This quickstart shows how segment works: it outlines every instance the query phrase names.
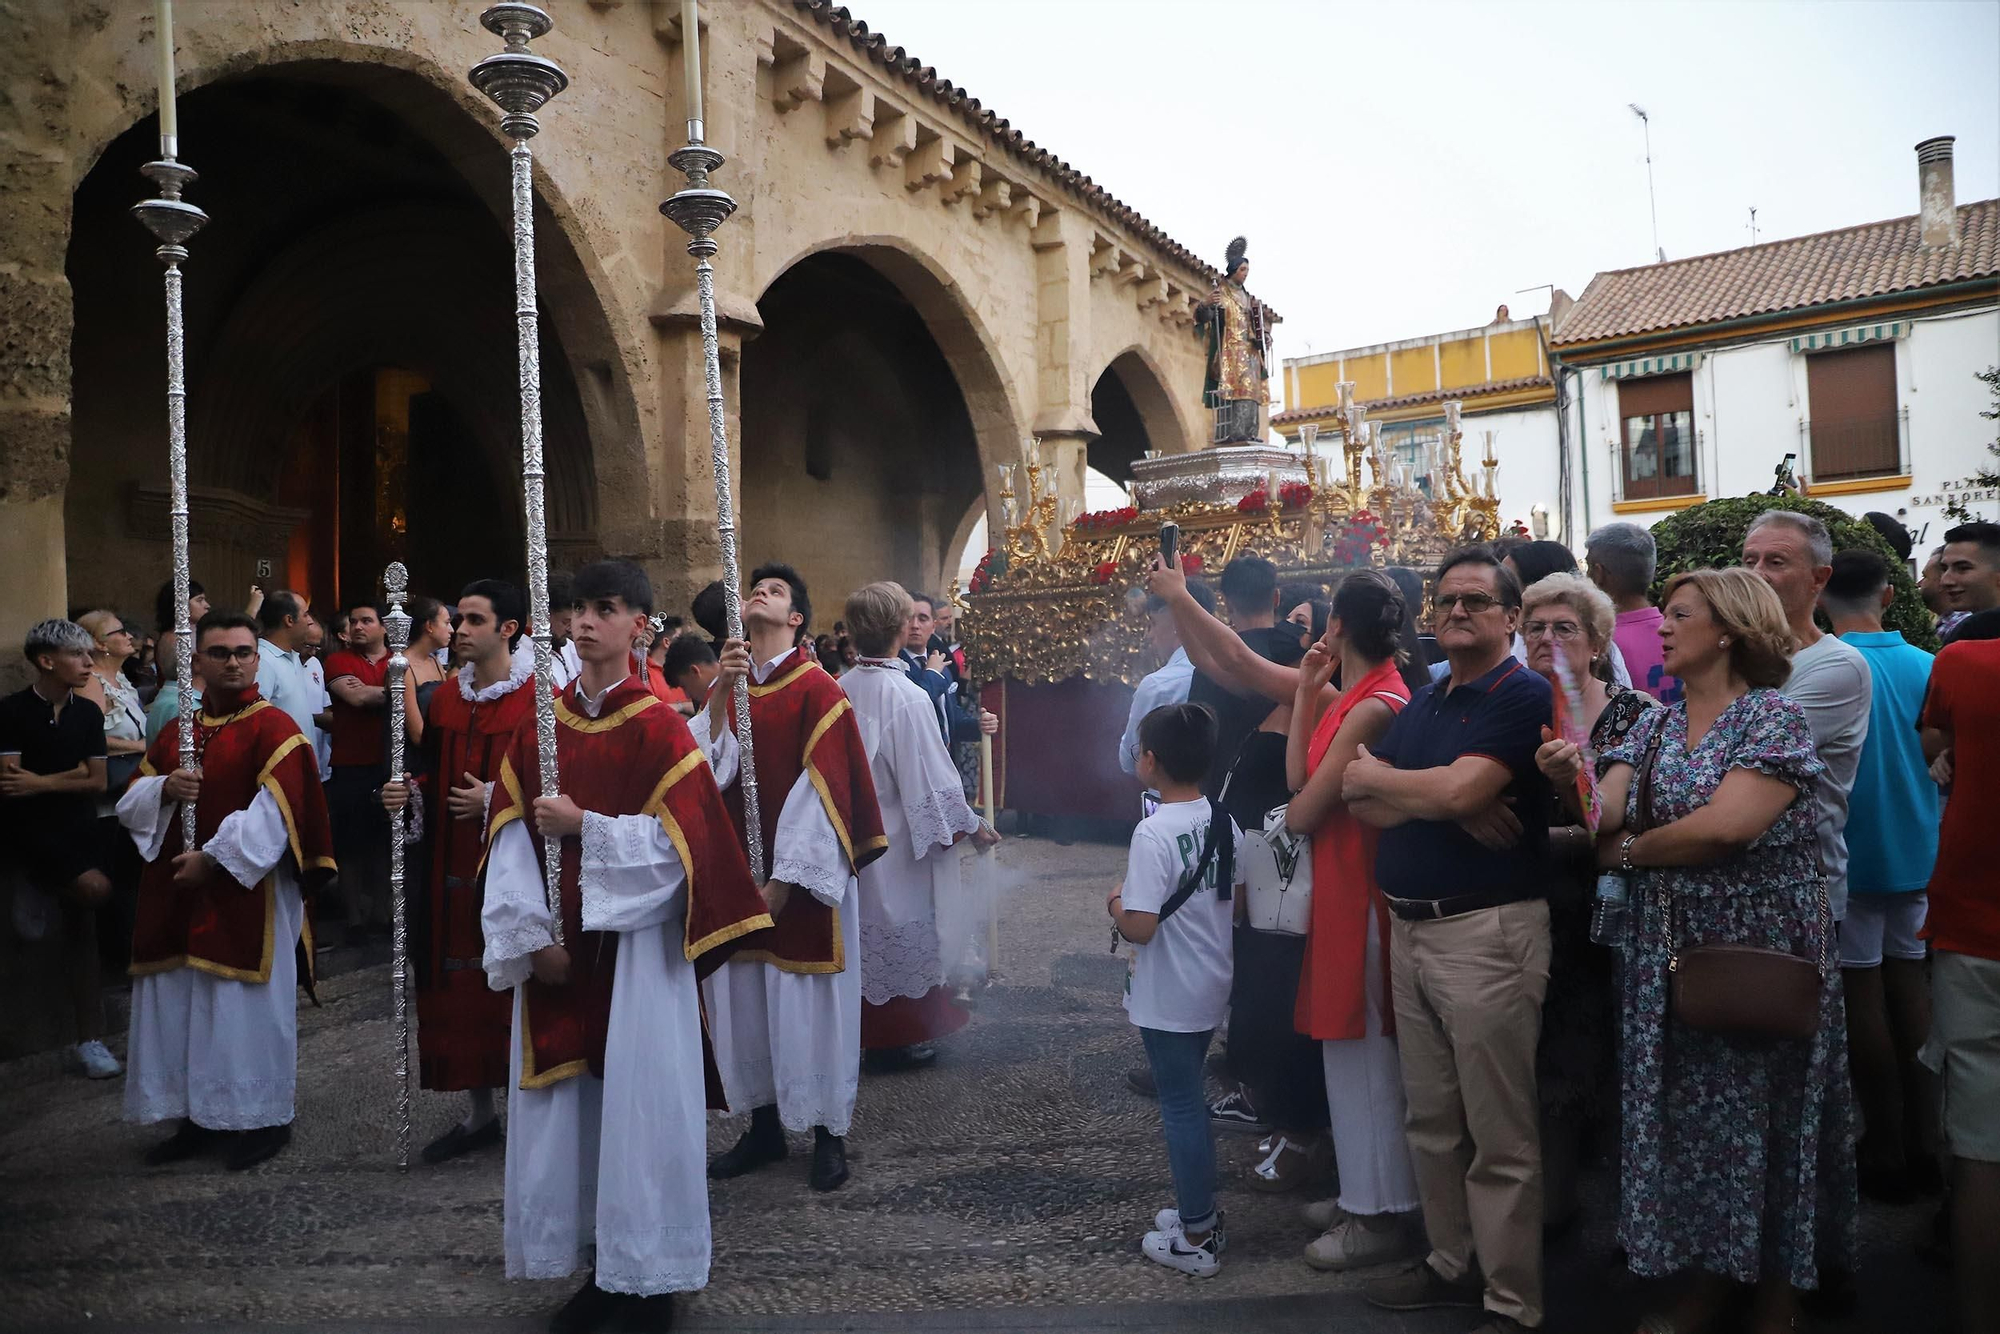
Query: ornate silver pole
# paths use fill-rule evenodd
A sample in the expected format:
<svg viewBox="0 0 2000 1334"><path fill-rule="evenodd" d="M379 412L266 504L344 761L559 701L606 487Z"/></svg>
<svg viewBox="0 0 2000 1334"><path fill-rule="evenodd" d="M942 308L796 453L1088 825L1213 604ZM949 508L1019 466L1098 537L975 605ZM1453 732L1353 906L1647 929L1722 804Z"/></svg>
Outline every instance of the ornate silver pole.
<svg viewBox="0 0 2000 1334"><path fill-rule="evenodd" d="M146 164L140 171L159 189L159 198L141 201L131 211L159 242L155 253L165 266L166 328L170 511L175 608L176 677L179 695L179 766L196 770L192 676L194 645L188 610L190 571L182 274L178 265L189 257L184 243L208 221L206 213L181 198L183 189L197 179L197 172L176 160L177 134L173 127L171 84L162 88L161 159ZM196 848L196 805L189 801L180 806L184 850ZM163 24L157 40L170 46L172 39L170 25Z"/></svg>
<svg viewBox="0 0 2000 1334"><path fill-rule="evenodd" d="M528 41L546 34L554 24L546 11L527 3L500 3L482 12L481 24L506 41L506 50L479 62L469 73L471 83L505 112L500 129L514 141L510 156L518 358L529 601L536 663L536 717L541 793L552 797L560 792L553 702L554 682L547 583L548 573L534 249L532 156L527 142L540 130L535 111L568 86L568 77L556 63L528 51ZM560 840L545 841L545 877L554 943L563 943L560 879Z"/></svg>
<svg viewBox="0 0 2000 1334"><path fill-rule="evenodd" d="M668 162L687 176L688 185L660 205L661 212L690 235L687 251L695 258L710 434L711 458L717 500L720 558L729 638L743 639L733 493L723 393L721 384L713 266L710 261L719 249L711 233L732 215L737 205L727 193L709 186L709 174L724 162L724 155L704 145L699 78L698 16L695 0L683 0L682 23L689 115L687 126L689 144L671 154ZM763 885L766 874L750 718L747 680L738 679L733 694L748 856L754 881Z"/></svg>
<svg viewBox="0 0 2000 1334"><path fill-rule="evenodd" d="M399 1168L407 1170L412 1132L412 1094L410 1074L410 1030L408 1010L408 929L405 888L405 828L407 809L390 814L390 869L393 916L392 1004L396 1047L397 1095L396 1157ZM391 562L384 572L383 581L390 605L384 620L390 652L387 679L389 719L389 774L392 781L404 782L406 739L405 682L411 619L402 605L408 585L408 572L401 562Z"/></svg>

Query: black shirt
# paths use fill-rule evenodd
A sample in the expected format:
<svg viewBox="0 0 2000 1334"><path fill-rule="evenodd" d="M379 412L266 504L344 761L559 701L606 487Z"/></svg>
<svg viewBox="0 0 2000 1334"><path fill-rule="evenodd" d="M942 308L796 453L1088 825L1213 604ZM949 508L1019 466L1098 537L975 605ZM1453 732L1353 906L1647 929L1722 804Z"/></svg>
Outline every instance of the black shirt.
<svg viewBox="0 0 2000 1334"><path fill-rule="evenodd" d="M1190 703L1207 705L1216 715L1218 726L1216 751L1202 789L1208 797L1216 797L1246 738L1257 729L1276 705L1263 695L1238 696L1197 670L1192 677L1187 698ZM1272 626L1238 631L1239 637L1257 654L1282 666L1295 666L1304 658L1303 632L1297 625L1282 623Z"/></svg>
<svg viewBox="0 0 2000 1334"><path fill-rule="evenodd" d="M1514 848L1488 850L1454 821L1411 820L1381 832L1376 864L1377 878L1383 893L1400 899L1438 899L1491 890L1509 892L1517 899L1544 898L1548 887L1548 830L1552 808L1551 788L1534 763L1542 727L1552 720L1552 691L1549 683L1510 655L1485 675L1452 691L1449 675L1419 690L1372 751L1376 757L1406 771L1448 766L1464 755L1482 755L1503 765L1512 775L1502 793L1524 828Z"/></svg>
<svg viewBox="0 0 2000 1334"><path fill-rule="evenodd" d="M0 699L0 754L19 753L22 770L43 776L71 772L80 763L106 756L103 712L93 701L73 693L59 713L31 687ZM29 823L66 824L79 816L95 818L95 794L79 792L0 800L0 817L17 830Z"/></svg>

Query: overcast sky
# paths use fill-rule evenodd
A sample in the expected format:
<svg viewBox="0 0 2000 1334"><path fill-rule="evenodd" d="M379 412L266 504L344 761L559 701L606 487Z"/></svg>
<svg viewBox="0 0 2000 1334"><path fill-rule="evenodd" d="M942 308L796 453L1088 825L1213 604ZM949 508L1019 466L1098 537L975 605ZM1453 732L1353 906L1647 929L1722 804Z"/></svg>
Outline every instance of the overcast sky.
<svg viewBox="0 0 2000 1334"><path fill-rule="evenodd" d="M1633 101L1650 113L1660 244L1670 259L1748 245L1750 205L1764 241L1917 212L1916 141L1954 133L1959 202L2000 196L2000 4L1992 0L1785 3L1757 0L1345 4L1327 0L1004 0L848 0L852 12L1216 265L1234 234L1249 236L1253 290L1282 312L1278 356L1323 352L1485 324L1504 301L1517 316L1546 311L1548 282L1578 296L1595 271L1645 264L1652 254L1644 144Z"/></svg>

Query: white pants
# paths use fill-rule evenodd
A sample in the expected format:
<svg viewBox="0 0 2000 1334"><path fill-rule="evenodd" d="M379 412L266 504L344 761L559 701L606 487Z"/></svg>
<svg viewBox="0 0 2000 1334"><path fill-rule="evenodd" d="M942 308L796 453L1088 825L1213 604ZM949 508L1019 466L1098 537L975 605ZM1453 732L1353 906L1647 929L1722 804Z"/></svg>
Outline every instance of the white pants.
<svg viewBox="0 0 2000 1334"><path fill-rule="evenodd" d="M1365 957L1366 1037L1321 1042L1332 1135L1341 1189L1337 1205L1349 1214L1367 1216L1416 1210L1420 1202L1405 1132L1406 1099L1396 1039L1384 1032L1386 986L1377 917L1372 910L1368 915Z"/></svg>

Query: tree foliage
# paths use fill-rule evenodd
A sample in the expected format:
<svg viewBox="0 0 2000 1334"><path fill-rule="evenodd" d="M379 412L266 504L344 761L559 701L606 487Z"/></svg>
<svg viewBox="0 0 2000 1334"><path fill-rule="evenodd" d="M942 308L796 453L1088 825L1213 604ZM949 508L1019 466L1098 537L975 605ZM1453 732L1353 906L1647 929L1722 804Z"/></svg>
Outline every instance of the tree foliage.
<svg viewBox="0 0 2000 1334"><path fill-rule="evenodd" d="M1884 628L1901 632L1910 643L1934 652L1938 648L1933 619L1901 559L1871 525L1831 505L1801 497L1757 495L1717 499L1679 511L1652 526L1657 552L1656 580L1651 593L1657 603L1669 578L1687 570L1738 565L1743 541L1752 519L1768 510L1789 510L1817 517L1828 525L1835 552L1863 547L1881 554L1890 566L1895 595L1884 615Z"/></svg>

